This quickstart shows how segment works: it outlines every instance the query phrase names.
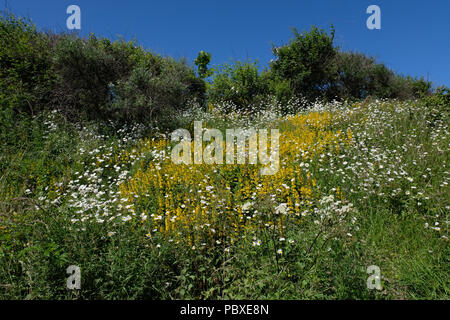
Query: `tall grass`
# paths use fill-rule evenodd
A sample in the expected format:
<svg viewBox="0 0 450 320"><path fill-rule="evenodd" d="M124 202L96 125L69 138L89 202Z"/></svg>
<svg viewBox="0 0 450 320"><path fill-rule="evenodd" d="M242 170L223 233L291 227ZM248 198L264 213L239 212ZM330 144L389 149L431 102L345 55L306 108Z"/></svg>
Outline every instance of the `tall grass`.
<svg viewBox="0 0 450 320"><path fill-rule="evenodd" d="M301 210L295 215L295 203L288 204L282 229L269 225L285 213L276 189L273 195L250 189L258 195L253 198L235 198L231 205L237 210L249 202L253 203L243 213L268 221L268 228L242 228L232 241L225 234L211 238L210 231L192 225L193 233L215 241L203 246L201 240L190 244L182 239L161 231L156 216L162 204L157 200L163 190L155 186L140 194L124 193L124 186L152 166L161 165L161 172L169 172L164 161L165 135L142 127L104 130L94 124L82 126L67 123L55 112L23 123L14 134L14 140L2 141L0 184L0 298L7 299L449 299L448 201L448 109L440 107L432 108L423 102L367 101L363 103L318 105L303 114L287 117L264 115L260 117L224 114L217 105L214 112L185 114L182 122L188 127L193 120L204 120L208 127L240 126L279 127L283 134L301 143L307 132L342 132L346 138L322 150L312 140L306 156L293 144L285 147L294 155L289 163L280 159L284 169L291 169L315 180L315 186L311 185L311 197L302 198ZM246 165L228 172L213 166L201 168L209 178L206 184L212 186L208 208L215 210L228 195L224 180L237 191L245 189L245 183L236 172L252 170ZM66 269L70 264L81 267L81 291L66 289ZM382 290L368 290L366 268L375 264L381 268ZM179 204L188 203L187 199L194 196L186 184L178 184L170 194ZM214 222L216 230L229 230L224 224L228 218L224 213ZM290 187L282 192L284 199L294 198ZM275 185L285 177L282 173L272 179ZM304 125L301 119L319 119ZM328 120L320 120L320 114L329 114ZM163 182L178 177L165 176ZM200 189L207 185L197 180Z"/></svg>

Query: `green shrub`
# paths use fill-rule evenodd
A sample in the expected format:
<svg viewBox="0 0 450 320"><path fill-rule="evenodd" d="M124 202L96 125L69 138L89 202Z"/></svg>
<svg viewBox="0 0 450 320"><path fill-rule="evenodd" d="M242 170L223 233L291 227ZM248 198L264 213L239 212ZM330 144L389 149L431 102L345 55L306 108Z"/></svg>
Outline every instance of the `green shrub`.
<svg viewBox="0 0 450 320"><path fill-rule="evenodd" d="M422 98L430 94L432 90L432 83L429 81L427 81L422 78L419 79L410 77L405 78L411 83L412 92L414 96L418 98Z"/></svg>
<svg viewBox="0 0 450 320"><path fill-rule="evenodd" d="M210 63L211 59L211 54L202 50L203 51L200 51L197 57L194 62L195 64L198 68L198 74L200 78L206 78L214 74L214 70L213 68L209 68L206 66Z"/></svg>
<svg viewBox="0 0 450 320"><path fill-rule="evenodd" d="M431 87L431 83L422 79L413 78L409 76L405 77L394 73L383 64L376 62L375 58L360 53L350 52L339 52L336 58L338 76L336 84L329 93L329 97L336 97L340 99L363 99L368 96L372 96L380 98L390 98L409 99L422 97L430 93Z"/></svg>
<svg viewBox="0 0 450 320"><path fill-rule="evenodd" d="M333 46L334 32L333 27L330 34L313 26L310 31L300 34L294 29L294 38L286 45L279 48L274 48L273 52L277 57L276 61L271 63L271 70L278 78L289 82L292 90L296 96L302 96L309 100L314 100L320 98L345 100L346 99L363 99L368 96L373 96L379 98L390 98L409 99L422 97L430 93L431 83L422 79L401 76L396 74L382 63L377 63L375 58L360 53L348 52L342 52ZM280 93L280 86L285 88L285 84L278 83L278 96L285 95L284 100L288 99L290 92L285 90Z"/></svg>
<svg viewBox="0 0 450 320"><path fill-rule="evenodd" d="M380 98L388 98L405 100L419 98L423 97L431 93L431 83L422 79L419 79L408 76L406 77L395 73L383 64L375 64L370 72L370 77L367 94Z"/></svg>
<svg viewBox="0 0 450 320"><path fill-rule="evenodd" d="M450 89L444 86L440 86L442 87L438 87L434 93L423 98L422 100L428 110L428 114L426 116L427 121L430 126L434 127L438 121L443 121L444 123L448 120L450 113Z"/></svg>
<svg viewBox="0 0 450 320"><path fill-rule="evenodd" d="M395 74L383 64L376 64L370 69L369 79L368 94L376 97L383 98L394 98L395 93L393 84L395 80Z"/></svg>
<svg viewBox="0 0 450 320"><path fill-rule="evenodd" d="M163 112L173 116L176 111L187 109L189 100L195 100L204 104L206 88L204 80L195 76L194 70L184 62L155 55L139 46L133 41L127 42L122 39L113 42L108 39L91 36L87 39L65 34L46 34L37 31L34 25L29 21L9 15L0 19L0 120L4 125L1 132L7 131L14 126L14 113L36 114L44 110L58 109L69 120L91 119L96 120L156 120L161 117Z"/></svg>
<svg viewBox="0 0 450 320"><path fill-rule="evenodd" d="M7 14L4 16L0 16L0 109L4 117L8 117L5 113L11 112L35 114L44 108L48 101L48 94L54 78L54 74L51 68L51 62L49 46L49 39L46 35L37 32L34 26L30 21Z"/></svg>
<svg viewBox="0 0 450 320"><path fill-rule="evenodd" d="M71 36L66 35L59 38L56 43L54 53L54 64L58 80L53 92L54 103L66 116L73 117L78 117L81 115L86 115L90 118L101 118L108 117L109 107L111 103L110 84L114 84L121 78L125 77L131 73L131 64L127 55L120 55L120 51L105 40L100 41L92 35L89 40L85 40Z"/></svg>
<svg viewBox="0 0 450 320"><path fill-rule="evenodd" d="M115 119L131 121L153 121L170 114L187 108L189 100L203 100L206 89L203 80L196 77L194 72L184 61L180 61L155 55L145 50L134 42L126 42L122 40L112 42L107 39L97 39L94 35L87 40L77 38L70 36L62 36L56 44L54 64L58 75L58 85L55 89L54 95L57 106L69 117L74 116L85 115L90 119Z"/></svg>
<svg viewBox="0 0 450 320"><path fill-rule="evenodd" d="M268 93L268 82L263 79L260 74L256 63L244 62L237 61L233 64L225 64L219 67L213 78L212 84L208 91L208 97L212 103L229 102L233 104L239 109L247 109L257 97Z"/></svg>
<svg viewBox="0 0 450 320"><path fill-rule="evenodd" d="M290 85L290 81L282 78L274 73L271 69L261 72L261 82L266 91L265 92L275 97L280 104L285 105L289 102L290 99L294 97L294 93Z"/></svg>
<svg viewBox="0 0 450 320"><path fill-rule="evenodd" d="M178 62L170 58L164 58L160 56L155 56L149 53L145 53L141 59L134 67L129 77L125 79L118 81L114 89L117 95L117 98L113 105L125 118L132 119L157 120L188 108L190 100L201 97L205 89L201 81L196 78L193 70L187 66L185 62Z"/></svg>
<svg viewBox="0 0 450 320"><path fill-rule="evenodd" d="M294 28L294 38L290 40L289 44L278 48L273 48L273 53L278 57L275 61L271 63L271 68L276 76L286 80L290 81L291 88L296 95L305 97L309 99L314 99L323 97L326 92L334 82L336 77L336 70L335 62L336 50L333 46L334 30L332 26L330 35L323 30L313 26L310 31L301 34Z"/></svg>
<svg viewBox="0 0 450 320"><path fill-rule="evenodd" d="M375 59L362 54L351 52L339 52L336 59L338 70L338 77L335 95L341 98L352 98L363 99L368 93L370 82L370 74L375 62Z"/></svg>

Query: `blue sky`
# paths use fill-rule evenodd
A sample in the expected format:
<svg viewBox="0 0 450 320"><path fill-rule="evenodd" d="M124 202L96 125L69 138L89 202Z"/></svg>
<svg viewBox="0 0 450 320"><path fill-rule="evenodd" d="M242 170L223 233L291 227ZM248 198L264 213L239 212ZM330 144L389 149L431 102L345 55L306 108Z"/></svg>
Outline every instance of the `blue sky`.
<svg viewBox="0 0 450 320"><path fill-rule="evenodd" d="M293 36L289 27L296 27L300 32L314 24L327 30L332 23L336 30L336 44L345 50L352 50L372 55L398 73L427 78L437 85L450 85L450 1L446 0L340 0L271 0L221 0L166 0L162 1L146 0L115 1L111 0L8 0L8 6L13 13L31 18L41 30L49 29L57 32L66 31L66 8L72 4L80 5L82 17L82 36L93 32L97 35L112 38L122 35L127 40L136 38L140 44L152 51L177 58L186 57L191 64L201 49L212 53L212 64L221 64L232 59L244 60L249 59L258 60L261 67L265 67L272 57L271 46L285 44ZM368 30L365 22L369 16L366 12L367 7L374 4L381 8L381 30Z"/></svg>

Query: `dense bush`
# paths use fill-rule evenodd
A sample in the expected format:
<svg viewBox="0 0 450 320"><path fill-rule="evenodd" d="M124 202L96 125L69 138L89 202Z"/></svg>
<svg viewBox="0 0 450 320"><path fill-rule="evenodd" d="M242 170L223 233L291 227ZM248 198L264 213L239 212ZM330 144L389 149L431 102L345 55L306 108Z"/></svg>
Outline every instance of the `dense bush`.
<svg viewBox="0 0 450 320"><path fill-rule="evenodd" d="M33 24L29 20L18 18L12 15L8 15L0 18L0 107L3 114L9 110L20 113L26 112L33 114L39 111L48 101L48 93L51 88L54 78L54 74L51 69L51 58L49 48L49 41L47 36L37 32Z"/></svg>
<svg viewBox="0 0 450 320"><path fill-rule="evenodd" d="M95 37L85 40L70 36L63 36L56 41L53 60L57 75L58 80L53 92L55 106L69 116L78 116L81 114L85 114L92 118L98 116L103 117L107 116L111 100L109 85L130 74L132 67L128 61L128 57L117 57L115 53L119 51L112 50L109 41L98 41Z"/></svg>
<svg viewBox="0 0 450 320"><path fill-rule="evenodd" d="M310 31L301 34L294 28L294 38L290 40L288 45L273 48L273 52L277 59L270 64L273 72L281 78L289 80L292 89L297 96L303 96L312 99L322 97L324 93L334 83L336 76L336 67L335 63L336 50L333 46L334 32L333 27L330 34L313 26Z"/></svg>
<svg viewBox="0 0 450 320"><path fill-rule="evenodd" d="M217 70L208 91L208 97L213 104L222 101L230 102L240 109L253 109L252 105L258 104L260 108L264 108L264 97L269 95L275 96L278 102L285 104L294 97L305 98L307 102L319 99L329 100L359 100L367 97L408 99L424 97L431 92L431 83L422 79L417 79L396 74L382 63L376 62L375 58L363 54L351 52L342 52L333 46L334 28L329 35L323 30L313 27L310 31L300 34L294 29L294 38L290 40L289 44L273 49L276 60L271 62L270 69L259 72L256 63L247 62L243 63L239 61L233 64L226 64Z"/></svg>
<svg viewBox="0 0 450 320"><path fill-rule="evenodd" d="M276 59L270 63L270 68L260 72L257 63L238 61L215 69L207 67L212 58L209 53L201 51L195 61L197 72L185 62L154 54L136 45L135 41L112 41L92 35L87 39L65 34L46 34L37 31L32 22L9 15L0 18L0 94L2 134L14 127L14 118L19 114L36 114L42 111L57 109L69 120L90 119L98 120L157 121L160 127L167 126L179 112L188 109L193 100L205 107L207 99L212 104L226 102L240 109L265 108L266 102L275 97L280 104L285 105L293 98L307 98L301 101L328 100L359 100L367 97L408 99L425 97L431 93L431 83L424 80L398 75L383 64L376 62L374 58L354 52L342 52L333 45L334 29L329 33L312 26L311 31L300 33L294 29L294 36L287 45L272 49ZM211 77L211 83L207 84L204 80Z"/></svg>
<svg viewBox="0 0 450 320"><path fill-rule="evenodd" d="M446 109L446 111L449 111L450 107L450 88L444 86L440 86L442 87L437 88L436 92L425 99L425 100L429 106L433 105L433 104Z"/></svg>
<svg viewBox="0 0 450 320"><path fill-rule="evenodd" d="M290 81L282 78L269 69L261 73L261 80L263 83L267 83L268 89L268 93L274 96L278 102L283 105L287 105L290 99L291 99L295 96L293 91L290 85Z"/></svg>
<svg viewBox="0 0 450 320"><path fill-rule="evenodd" d="M211 54L208 52L204 52L204 50L200 51L197 57L194 61L194 62L198 69L198 74L200 78L206 78L212 76L214 72L214 68L208 68L208 64L210 63L211 59Z"/></svg>
<svg viewBox="0 0 450 320"><path fill-rule="evenodd" d="M338 53L318 78L310 72L320 67L322 50L330 50L326 33L314 31L324 46L307 56L297 56L297 46L286 50L286 56L273 64L281 67L260 72L254 63L238 63L221 68L208 86L211 101L228 101L249 112L209 112L198 109L180 115L192 100L204 99L210 56L206 53L199 54L198 75L186 63L155 55L130 42L39 33L27 21L9 17L0 22L0 299L444 299L448 298L448 195L448 117L450 93L444 86L431 95L429 82L398 75L368 56ZM148 128L137 121L155 121L163 129L187 127L195 120L205 120L205 128L280 128L280 170L271 177L260 176L259 165L176 165L170 160L170 139L157 129L149 140ZM361 99L370 95L378 97L425 97L419 101L375 101L316 104L311 111L281 118L277 112L281 102L281 112L294 113L304 105L291 97L296 96ZM374 264L382 269L382 291L367 289L366 266ZM67 266L78 265L82 271L81 290L66 290ZM289 60L303 74L287 73ZM117 122L111 125L109 119L130 119L133 124ZM267 105L273 112L258 113ZM278 101L264 103L275 95ZM66 121L87 118L95 121Z"/></svg>
<svg viewBox="0 0 450 320"><path fill-rule="evenodd" d="M215 103L220 102L230 102L240 109L247 109L257 97L268 93L268 82L259 74L257 63L243 62L238 61L233 64L225 64L219 67L213 78L212 83L208 91L208 96L211 102Z"/></svg>
<svg viewBox="0 0 450 320"><path fill-rule="evenodd" d="M114 104L118 108L125 112L128 118L142 118L151 120L167 114L186 109L191 95L191 87L194 83L195 77L193 71L189 69L187 65L177 62L173 60L147 54L144 59L135 66L129 78L118 82L115 88L115 91L118 97Z"/></svg>
<svg viewBox="0 0 450 320"><path fill-rule="evenodd" d="M413 96L417 98L422 98L431 94L432 92L432 83L429 81L425 80L422 78L419 79L408 76L406 79L410 84Z"/></svg>
<svg viewBox="0 0 450 320"><path fill-rule="evenodd" d="M287 45L272 49L277 58L271 65L271 71L278 79L282 79L284 82L277 81L277 86L289 84L291 90L296 96L300 96L310 100L320 99L324 98L328 100L363 99L368 96L383 98L395 98L404 99L419 98L431 93L431 83L425 80L398 75L383 64L376 62L375 58L359 53L339 51L333 44L334 34L333 27L330 35L314 26L310 31L300 34L294 29L294 38ZM292 93L284 89L284 100L289 99ZM277 95L280 101L280 91Z"/></svg>
<svg viewBox="0 0 450 320"><path fill-rule="evenodd" d="M364 55L351 52L341 52L337 57L337 61L339 68L339 82L338 91L341 96L350 96L363 98L367 89L367 85L369 81L369 74L374 62L374 58L369 58Z"/></svg>
<svg viewBox="0 0 450 320"><path fill-rule="evenodd" d="M428 124L432 127L436 126L440 121L446 123L450 114L450 88L444 87L446 86L442 86L437 88L435 92L423 98L422 100L428 111L429 111L426 117Z"/></svg>
<svg viewBox="0 0 450 320"><path fill-rule="evenodd" d="M92 35L86 40L73 35L61 34L45 34L37 31L31 22L9 15L0 19L0 101L2 108L1 122L11 122L11 111L32 114L40 111L58 109L69 120L89 119L100 120L129 120L152 121L161 117L162 111L173 116L178 111L185 109L191 100L198 100L201 104L205 98L206 86L204 80L196 76L193 69L184 62L156 55L138 46L133 41L127 42L121 39L113 42L108 39L100 39Z"/></svg>
<svg viewBox="0 0 450 320"><path fill-rule="evenodd" d="M55 64L59 81L59 85L56 97L59 105L65 108L69 107L77 111L86 111L90 118L97 117L119 119L152 121L161 116L161 112L172 113L186 108L189 100L205 91L201 79L196 79L194 71L183 62L155 55L137 46L133 42L117 41L112 43L106 39L99 40L92 36L89 40L70 37L64 37L58 42L55 57ZM70 109L66 113L70 114Z"/></svg>

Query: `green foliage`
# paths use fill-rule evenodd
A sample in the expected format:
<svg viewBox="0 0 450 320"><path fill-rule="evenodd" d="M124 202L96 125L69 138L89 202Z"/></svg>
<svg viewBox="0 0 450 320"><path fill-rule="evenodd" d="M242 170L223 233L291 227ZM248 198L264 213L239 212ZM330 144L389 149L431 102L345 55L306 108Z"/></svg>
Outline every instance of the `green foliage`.
<svg viewBox="0 0 450 320"><path fill-rule="evenodd" d="M161 117L163 113L170 114L187 108L189 100L197 97L201 98L205 90L200 81L195 76L194 72L184 62L158 56L136 46L134 42L126 42L122 40L112 43L106 39L99 40L93 36L88 40L84 40L68 36L58 40L55 58L55 64L58 75L59 85L56 94L59 106L64 106L66 114L71 114L71 110L86 113L90 119L95 118L117 119L145 121L153 121ZM71 91L70 95L64 94Z"/></svg>
<svg viewBox="0 0 450 320"><path fill-rule="evenodd" d="M394 73L390 70L383 64L377 64L373 66L369 75L369 81L368 92L377 97L384 97L388 98L393 97L393 93L394 89L392 83L394 80Z"/></svg>
<svg viewBox="0 0 450 320"><path fill-rule="evenodd" d="M39 112L48 101L48 94L51 87L54 75L51 69L51 57L49 47L49 40L47 36L37 32L34 26L30 21L21 18L17 18L13 15L0 16L0 112L7 113L12 111L22 113L24 112L32 114Z"/></svg>
<svg viewBox="0 0 450 320"><path fill-rule="evenodd" d="M294 37L288 45L273 49L273 53L279 58L271 64L271 69L276 76L289 82L294 94L312 100L319 98L344 100L349 99L363 99L368 96L372 96L380 98L395 98L404 99L419 98L431 93L431 83L425 80L397 75L383 64L376 62L374 58L363 54L351 52L342 52L333 46L334 31L332 27L330 35L313 26L310 31L300 34L294 29ZM286 98L291 94L286 92Z"/></svg>
<svg viewBox="0 0 450 320"><path fill-rule="evenodd" d="M54 177L63 174L66 168L74 159L73 155L76 151L75 147L78 142L78 138L75 134L74 128L70 125L58 114L44 112L32 118L23 115L17 116L14 120L14 130L2 131L0 142L2 153L0 157L0 173L2 184L0 184L0 198L7 199L24 196L26 188L33 189L37 192L44 191L45 187L53 181Z"/></svg>
<svg viewBox="0 0 450 320"><path fill-rule="evenodd" d="M226 102L240 109L254 110L264 108L271 95L282 105L286 105L294 96L303 97L310 101L318 99L362 99L368 96L407 99L427 96L431 91L431 83L422 79L401 76L366 55L350 52L340 52L333 46L334 28L330 34L313 26L309 32L298 33L294 28L294 38L286 45L272 50L278 58L270 64L270 69L259 73L257 63L243 62L222 65L214 75L214 68L207 68L212 58L208 52L201 51L195 60L198 76L183 62L156 55L136 45L135 41L99 39L92 34L87 40L70 35L59 35L39 33L31 22L9 15L0 19L0 93L2 132L12 130L17 113L36 114L44 110L59 109L68 120L91 119L134 121L158 121L160 126L166 127L175 121L173 115L188 108L194 100L205 108L207 98L212 103ZM207 85L204 79L213 76L212 83Z"/></svg>
<svg viewBox="0 0 450 320"><path fill-rule="evenodd" d="M203 51L200 51L197 57L194 62L195 64L198 68L198 74L201 79L206 78L214 74L214 69L207 66L210 63L211 59L211 54L202 50Z"/></svg>
<svg viewBox="0 0 450 320"><path fill-rule="evenodd" d="M350 52L341 52L337 55L338 75L338 82L336 95L340 97L350 97L360 99L364 98L368 94L371 71L375 63L375 59L362 54Z"/></svg>
<svg viewBox="0 0 450 320"><path fill-rule="evenodd" d="M391 178L393 174L380 171L374 185L380 183L379 190L383 195L373 194L372 189L354 193L349 191L357 186L351 169L345 176L348 182L341 185L346 196L359 210L355 215L357 228L349 234L350 218L325 225L315 224L320 215L311 212L303 217L303 223L288 223L282 235L286 240L280 241L280 235L272 228L263 228L256 233L243 231L242 238L230 247L207 246L193 250L160 237L157 232L147 236L150 231L144 223L114 225L114 234L109 235L112 226L88 221L78 225L69 222L73 213L59 202L45 204L39 197L51 198L54 191L45 189L58 181L74 180L89 165L91 157L80 154L81 147L92 150L120 138L110 133L105 139L97 135L89 138L79 136L76 129L55 113L24 122L16 132L17 146L1 146L6 151L1 159L0 186L2 200L0 204L0 299L332 299L449 299L447 240L441 237L445 232L443 223L438 224L443 230L439 232L424 227L424 221L433 221L438 214L445 219L445 208L448 204L446 189L439 186L444 181L446 168L441 165L448 155L440 153L433 143L433 134L419 134L431 132L425 121L437 106L431 104L433 100L442 102L440 109L448 107L448 89L442 88L437 95L426 97L428 105L387 102L388 113L371 112L360 105L341 123L333 123L340 129L365 130L358 136L363 144L379 145L365 151L357 148L338 162L335 156L310 161L316 180L324 191L338 186L340 171L366 153L409 148L403 153L407 158L400 162L417 184L417 191L424 194L421 200L414 197L404 198L399 206L382 200L391 199L388 181L379 178ZM81 291L66 290L66 268L70 265L81 266ZM366 267L373 264L381 268L383 291L368 290ZM271 206L257 198L254 209L265 215ZM418 144L429 156L416 161ZM389 156L378 161L396 164L395 158ZM386 119L396 119L385 127L393 130L381 130ZM442 148L448 144L444 137L437 146ZM405 111L405 105L415 109L412 115ZM421 178L427 172L433 173L426 179ZM31 194L25 194L25 188L33 189ZM254 245L255 239L262 240L259 245ZM317 168L331 169L321 173ZM117 199L113 194L106 201ZM136 148L132 143L126 150ZM372 119L364 122L368 114ZM365 180L361 180L361 186L365 187ZM110 171L103 178L112 176ZM424 203L419 207L416 200ZM113 216L121 211L112 211Z"/></svg>
<svg viewBox="0 0 450 320"><path fill-rule="evenodd" d="M82 39L72 35L54 35L37 32L31 22L11 16L0 19L0 39L1 43L0 56L0 102L2 106L0 118L6 124L12 116L11 112L25 112L33 114L45 110L59 109L68 120L92 119L103 120L129 120L152 121L161 117L163 112L173 116L174 112L186 109L189 101L195 100L203 104L205 99L206 85L185 62L155 55L136 45L135 41L126 42L122 39L113 42L108 39L100 39L92 35L87 39ZM204 76L212 71L206 70Z"/></svg>
<svg viewBox="0 0 450 320"><path fill-rule="evenodd" d="M122 119L147 122L156 121L161 128L177 128L180 122L174 121L192 100L202 101L205 97L208 54L198 55L199 76L183 62L156 55L130 42L95 38L81 39L67 35L48 35L38 32L28 21L10 16L0 19L0 299L375 299L449 299L447 231L445 224L448 205L446 168L448 137L444 136L450 103L450 89L441 86L431 95L430 83L422 79L399 76L370 57L354 53L335 53L331 36L315 28L308 34L296 35L289 45L279 49L272 69L259 72L256 64L247 62L223 66L214 76L208 93L212 103L229 102L246 111L250 105L260 109L264 96L273 95L284 105L294 96L361 99L366 97L421 98L418 102L387 102L382 112L372 103L355 104L342 120L330 124L345 133L350 128L359 147L323 158L311 159L308 169L324 192L340 187L346 199L358 207L355 231L349 235L350 220L321 226L315 223L320 215L313 210L306 214L300 224L289 223L281 236L268 227L253 233L242 233L243 237L228 247L218 244L191 249L149 233L148 225L135 223L111 225L86 221L77 225L71 222L75 209L67 205L73 200L69 192L72 181L89 178L94 172L113 192L96 196L79 195L87 206L96 199L102 203L120 203L119 175L130 170L144 169L136 164L128 166L94 166L98 151L113 158L120 154L132 157L141 137L114 148L125 139L102 120ZM365 267L372 264L381 266L384 291L367 291ZM82 270L82 290L75 293L66 289L66 267L79 264ZM230 120L221 115L208 114L208 122L221 128L230 127ZM258 198L255 202L255 218L268 212L268 206ZM150 163L156 156L152 151L132 159ZM110 217L124 213L123 208L111 207ZM73 124L69 120L84 118L96 120ZM150 192L148 202L158 201ZM91 124L96 130L86 130Z"/></svg>
<svg viewBox="0 0 450 320"><path fill-rule="evenodd" d="M426 81L422 78L418 79L409 76L405 77L401 75L397 75L392 72L392 80L388 83L390 90L390 95L386 96L377 95L381 98L387 97L390 98L394 98L404 100L422 98L431 93L431 82Z"/></svg>
<svg viewBox="0 0 450 320"><path fill-rule="evenodd" d="M369 96L381 98L396 98L403 99L420 98L430 93L431 89L431 83L422 79L419 79L397 75L383 64L376 62L375 58L360 53L350 52L339 52L336 57L336 61L338 76L335 84L328 92L329 98L348 99L363 99Z"/></svg>
<svg viewBox="0 0 450 320"><path fill-rule="evenodd" d="M442 87L438 87L436 91L432 95L428 95L424 100L427 106L431 107L435 107L442 108L442 110L448 112L450 108L450 88L444 87L446 86L440 86Z"/></svg>
<svg viewBox="0 0 450 320"><path fill-rule="evenodd" d="M299 34L297 30L293 28L294 38L290 40L289 44L281 47L273 47L273 53L278 59L270 64L274 73L282 79L289 80L292 89L297 96L303 96L309 99L313 99L323 97L325 91L332 85L335 80L335 63L336 50L333 46L334 30L332 26L330 35L323 30L313 26L310 31Z"/></svg>
<svg viewBox="0 0 450 320"><path fill-rule="evenodd" d="M244 62L237 61L233 64L225 64L219 67L212 80L212 84L208 90L208 97L212 103L228 102L231 103L239 109L248 109L258 96L268 93L268 84L260 74L256 63Z"/></svg>
<svg viewBox="0 0 450 320"><path fill-rule="evenodd" d="M444 86L438 87L434 93L423 98L422 100L424 104L427 108L429 112L426 114L426 118L430 126L433 127L439 122L447 123L449 119L450 113L450 89Z"/></svg>
<svg viewBox="0 0 450 320"><path fill-rule="evenodd" d="M78 117L81 115L86 115L90 118L101 118L108 117L110 99L109 84L117 82L120 77L126 77L131 71L131 67L127 60L128 57L123 57L115 55L121 50L116 50L107 42L98 41L95 37L91 36L89 40L85 40L67 35L58 39L55 46L53 63L57 74L57 84L53 91L54 103L56 107L64 112L64 114L70 117Z"/></svg>
<svg viewBox="0 0 450 320"><path fill-rule="evenodd" d="M117 98L114 104L115 108L121 112L129 119L137 119L154 120L159 118L164 114L172 114L176 111L181 111L187 109L191 93L192 84L194 84L195 76L192 70L188 68L186 64L174 61L173 59L156 56L148 53L135 65L129 77L116 83L114 88ZM202 88L196 88L200 92Z"/></svg>
<svg viewBox="0 0 450 320"><path fill-rule="evenodd" d="M290 99L294 98L294 93L290 85L290 81L282 78L274 73L271 69L263 71L260 76L262 85L265 94L273 95L276 99L281 105L287 105Z"/></svg>
<svg viewBox="0 0 450 320"><path fill-rule="evenodd" d="M431 94L432 90L432 83L429 81L425 80L422 78L419 79L410 77L411 76L407 76L406 78L409 83L410 81L413 96L417 98L423 98L428 95Z"/></svg>

